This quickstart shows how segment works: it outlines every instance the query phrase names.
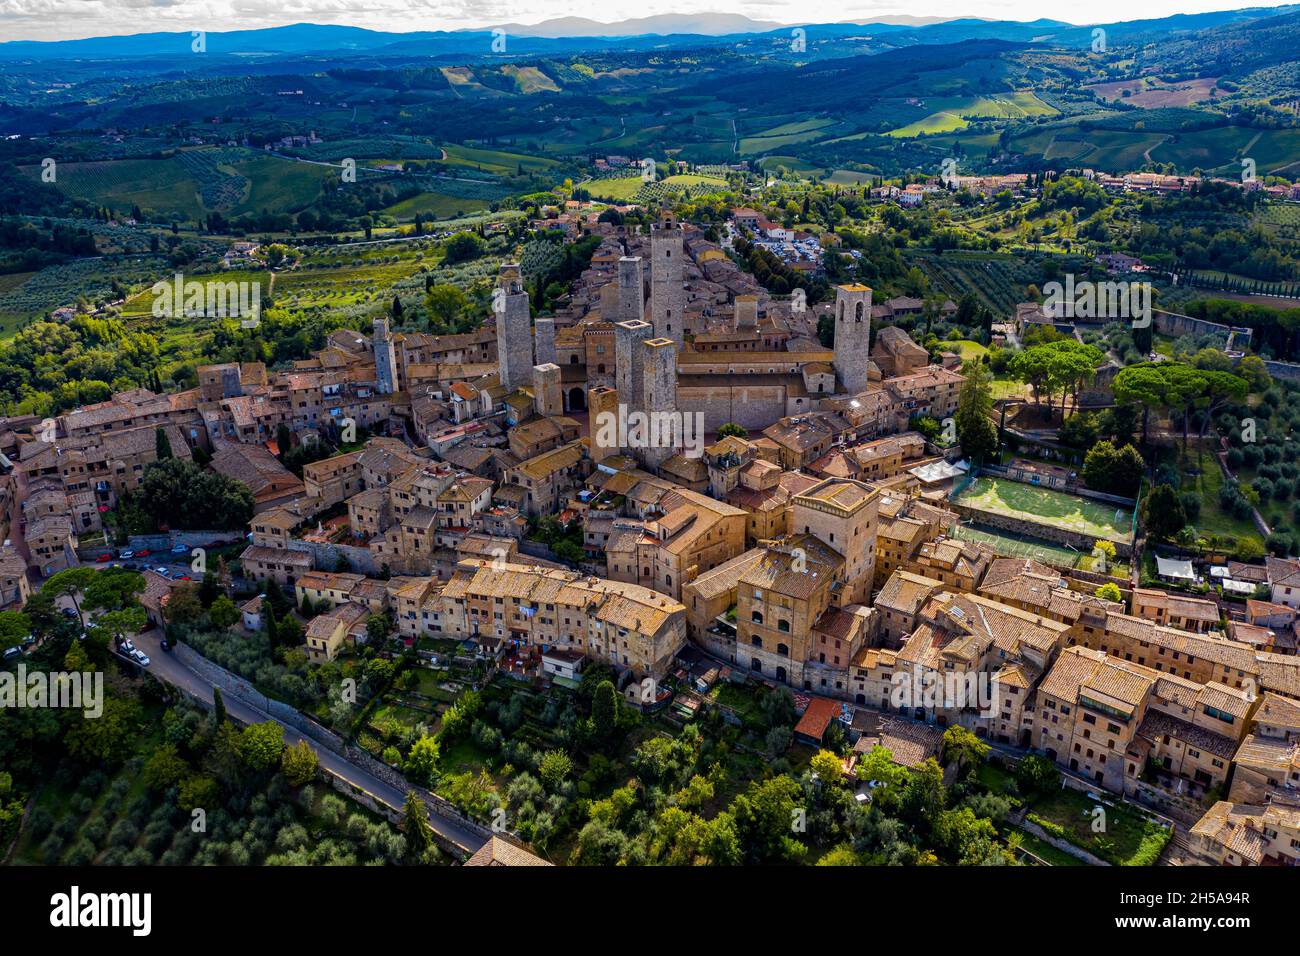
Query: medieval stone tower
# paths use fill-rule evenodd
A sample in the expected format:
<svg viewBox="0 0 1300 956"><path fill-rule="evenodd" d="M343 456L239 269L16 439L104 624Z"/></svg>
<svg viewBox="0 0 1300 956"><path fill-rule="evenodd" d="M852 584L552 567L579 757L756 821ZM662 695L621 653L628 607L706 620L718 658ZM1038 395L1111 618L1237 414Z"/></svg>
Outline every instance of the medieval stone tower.
<svg viewBox="0 0 1300 956"><path fill-rule="evenodd" d="M644 364L645 350L642 343L655 337L653 325L645 321L628 321L615 324L616 385L619 395L619 400L629 411L644 410Z"/></svg>
<svg viewBox="0 0 1300 956"><path fill-rule="evenodd" d="M651 226L651 320L656 336L671 339L680 350L684 340L684 310L685 298L684 275L684 232L669 210L660 213L659 222Z"/></svg>
<svg viewBox="0 0 1300 956"><path fill-rule="evenodd" d="M592 462L598 464L608 458L620 454L621 449L615 445L603 445L598 441L603 416L613 416L613 421L618 422L618 407L620 400L618 392L612 387L600 385L591 387L587 394L587 399L591 429L591 439L589 453Z"/></svg>
<svg viewBox="0 0 1300 956"><path fill-rule="evenodd" d="M535 321L535 358L538 365L550 363L557 364L557 356L554 318L549 316L538 316Z"/></svg>
<svg viewBox="0 0 1300 956"><path fill-rule="evenodd" d="M374 332L372 342L376 367L376 393L388 395L395 391L397 375L394 344L390 336L388 318L376 318L373 323Z"/></svg>
<svg viewBox="0 0 1300 956"><path fill-rule="evenodd" d="M617 280L618 284L617 321L639 321L644 319L644 287L643 260L638 256L624 256L619 259Z"/></svg>
<svg viewBox="0 0 1300 956"><path fill-rule="evenodd" d="M872 290L864 285L852 284L836 286L833 366L842 389L849 394L859 393L867 389L872 301Z"/></svg>
<svg viewBox="0 0 1300 956"><path fill-rule="evenodd" d="M553 363L540 363L532 369L534 408L537 414L544 416L558 416L563 414L563 405L560 367Z"/></svg>
<svg viewBox="0 0 1300 956"><path fill-rule="evenodd" d="M793 534L812 534L845 558L841 589L833 600L839 606L866 602L870 596L874 577L877 549L879 494L871 485L849 478L827 478L792 498L789 525Z"/></svg>
<svg viewBox="0 0 1300 956"><path fill-rule="evenodd" d="M511 391L530 383L533 364L533 340L528 296L523 287L519 266L515 264L505 264L501 268L497 289L493 297L498 350L498 363L501 385Z"/></svg>
<svg viewBox="0 0 1300 956"><path fill-rule="evenodd" d="M644 351L643 384L644 410L653 420L657 413L661 420L665 414L677 415L677 372L676 365L677 345L670 339L663 336L645 340L641 347ZM676 452L676 447L663 441L650 443L651 447L641 449L642 460L648 469L655 471Z"/></svg>
<svg viewBox="0 0 1300 956"><path fill-rule="evenodd" d="M734 306L734 319L735 331L756 333L758 324L758 298L754 295L740 295L735 297Z"/></svg>

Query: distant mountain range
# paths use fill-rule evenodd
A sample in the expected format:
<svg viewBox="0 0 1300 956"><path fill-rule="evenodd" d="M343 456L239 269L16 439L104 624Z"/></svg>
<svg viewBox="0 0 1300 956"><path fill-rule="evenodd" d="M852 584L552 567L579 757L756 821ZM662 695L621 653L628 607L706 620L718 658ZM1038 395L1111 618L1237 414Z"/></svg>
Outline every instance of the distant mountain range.
<svg viewBox="0 0 1300 956"><path fill-rule="evenodd" d="M513 23L493 25L498 29L505 29L508 33L523 36L557 38L590 37L671 36L676 35L721 36L772 32L779 29L788 29L802 24L755 20L742 15L719 13L705 13L688 15L669 14L605 23L581 17L555 18L531 25ZM868 21L840 21L837 25L858 27L863 25L913 27L952 21L961 17L921 17L899 15L874 18Z"/></svg>
<svg viewBox="0 0 1300 956"><path fill-rule="evenodd" d="M506 31L509 55L558 54L604 49L652 49L665 46L722 44L803 27L809 37L844 38L867 34L899 46L952 43L973 39L998 39L1016 43L1053 42L1074 46L1089 44L1095 25L1082 26L1047 19L1025 22L959 17L884 16L864 22L781 24L723 12L653 16L606 24L583 17L563 17L532 25L510 23L455 31L382 32L358 27L302 23L263 29L209 32L204 36L205 52L212 57L282 57L311 58L390 54L404 56L485 55L490 49L494 29ZM191 33L155 33L58 41L11 41L0 43L0 61L91 60L124 60L172 58L191 53ZM1102 24L1112 44L1186 33L1222 25L1271 17L1300 10L1299 5L1181 15L1158 19Z"/></svg>

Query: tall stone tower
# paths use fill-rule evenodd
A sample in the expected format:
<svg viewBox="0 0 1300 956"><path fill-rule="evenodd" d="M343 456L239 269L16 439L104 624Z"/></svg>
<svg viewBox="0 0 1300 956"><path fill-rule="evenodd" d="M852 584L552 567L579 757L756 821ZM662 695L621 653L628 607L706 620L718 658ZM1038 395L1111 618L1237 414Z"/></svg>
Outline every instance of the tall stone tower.
<svg viewBox="0 0 1300 956"><path fill-rule="evenodd" d="M537 365L551 363L557 364L557 358L554 318L549 316L538 316L535 321L535 343L534 348Z"/></svg>
<svg viewBox="0 0 1300 956"><path fill-rule="evenodd" d="M735 332L757 332L758 320L758 298L754 295L740 295L735 297L734 306Z"/></svg>
<svg viewBox="0 0 1300 956"><path fill-rule="evenodd" d="M496 321L499 372L501 384L510 391L529 384L533 365L533 340L528 296L523 286L520 270L518 264L504 264L501 268L497 288L494 292L493 302Z"/></svg>
<svg viewBox="0 0 1300 956"><path fill-rule="evenodd" d="M671 211L664 210L660 215L659 221L651 226L651 319L656 336L671 339L680 350L683 343L685 295L684 276L684 237L683 230Z"/></svg>
<svg viewBox="0 0 1300 956"><path fill-rule="evenodd" d="M614 416L613 421L617 422L620 397L616 389L604 385L591 387L588 391L588 402L591 442L589 452L589 456L593 463L598 464L608 458L620 454L621 450L616 443L609 445L602 445L598 439L601 429L602 416Z"/></svg>
<svg viewBox="0 0 1300 956"><path fill-rule="evenodd" d="M644 409L653 424L658 414L659 420L665 420L665 414L677 416L677 371L676 366L677 344L667 337L657 337L646 340L642 345L644 351L643 364L643 391ZM648 443L650 447L640 449L642 459L648 469L655 471L677 451L674 445L664 441L653 441ZM660 430L652 427L652 432ZM662 431L658 437L663 438Z"/></svg>
<svg viewBox="0 0 1300 956"><path fill-rule="evenodd" d="M834 318L834 352L833 365L841 387L849 394L859 393L867 389L872 302L872 290L864 284L837 285Z"/></svg>
<svg viewBox="0 0 1300 956"><path fill-rule="evenodd" d="M532 371L534 406L536 413L543 416L558 416L563 414L563 403L560 367L553 363L543 363L535 366Z"/></svg>
<svg viewBox="0 0 1300 956"><path fill-rule="evenodd" d="M654 330L652 324L641 320L616 323L615 330L616 384L619 394L619 400L629 411L644 410L644 378L643 374L645 350L642 343L654 337Z"/></svg>
<svg viewBox="0 0 1300 956"><path fill-rule="evenodd" d="M839 606L866 602L871 595L877 551L879 492L871 486L855 479L831 477L807 489L791 499L789 526L792 533L814 535L845 558L841 589L833 600Z"/></svg>
<svg viewBox="0 0 1300 956"><path fill-rule="evenodd" d="M638 256L622 256L618 263L618 289L617 320L621 322L626 321L639 321L644 319L644 285L643 260Z"/></svg>
<svg viewBox="0 0 1300 956"><path fill-rule="evenodd" d="M376 393L387 395L395 392L397 376L396 371L395 348L390 335L388 318L381 317L374 320L373 325L374 331L372 341L376 367Z"/></svg>

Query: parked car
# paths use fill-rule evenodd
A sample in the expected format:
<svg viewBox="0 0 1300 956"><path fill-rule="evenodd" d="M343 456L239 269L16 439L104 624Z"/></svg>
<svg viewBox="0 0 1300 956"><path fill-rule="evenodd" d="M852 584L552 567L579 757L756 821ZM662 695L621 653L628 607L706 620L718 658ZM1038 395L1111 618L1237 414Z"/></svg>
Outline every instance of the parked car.
<svg viewBox="0 0 1300 956"><path fill-rule="evenodd" d="M190 581L191 579L189 575L182 574L175 577L174 580L179 581Z"/></svg>
<svg viewBox="0 0 1300 956"><path fill-rule="evenodd" d="M112 559L112 555L108 553L98 555L95 559L96 563L107 563Z"/></svg>
<svg viewBox="0 0 1300 956"><path fill-rule="evenodd" d="M151 663L150 658L141 651L135 650L131 655L132 658L143 667L148 667Z"/></svg>
<svg viewBox="0 0 1300 956"><path fill-rule="evenodd" d="M133 654L135 652L136 648L132 641L128 639L124 639L120 642L119 649L129 654Z"/></svg>
<svg viewBox="0 0 1300 956"><path fill-rule="evenodd" d="M62 614L65 618L73 619L78 616L76 609L69 607L64 607L60 609Z"/></svg>
<svg viewBox="0 0 1300 956"><path fill-rule="evenodd" d="M124 560L132 559L136 556L134 551L129 549L120 551L118 557Z"/></svg>
<svg viewBox="0 0 1300 956"><path fill-rule="evenodd" d="M158 574L168 579L171 575L171 570L165 566L159 566L152 569Z"/></svg>
<svg viewBox="0 0 1300 956"><path fill-rule="evenodd" d="M151 552L148 548L137 551L135 556L142 558L150 556Z"/></svg>
<svg viewBox="0 0 1300 956"><path fill-rule="evenodd" d="M181 555L188 554L190 550L189 547L183 544L178 544L171 549L171 554Z"/></svg>
<svg viewBox="0 0 1300 956"><path fill-rule="evenodd" d="M20 647L15 646L6 649L3 656L5 660L11 660L22 655L22 651Z"/></svg>

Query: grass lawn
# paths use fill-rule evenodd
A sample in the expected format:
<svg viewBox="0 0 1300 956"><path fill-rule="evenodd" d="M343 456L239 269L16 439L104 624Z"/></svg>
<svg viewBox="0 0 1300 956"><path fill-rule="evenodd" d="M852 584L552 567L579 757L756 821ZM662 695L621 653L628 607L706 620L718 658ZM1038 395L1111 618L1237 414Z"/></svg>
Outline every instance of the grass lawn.
<svg viewBox="0 0 1300 956"><path fill-rule="evenodd" d="M976 778L979 784L991 793L999 795L1009 795L1008 786L1014 783L1014 775L1000 765L987 760L979 766L976 772Z"/></svg>
<svg viewBox="0 0 1300 956"><path fill-rule="evenodd" d="M992 398L995 400L1009 398L1023 398L1026 388L1025 383L1005 378L995 378L990 382Z"/></svg>
<svg viewBox="0 0 1300 956"><path fill-rule="evenodd" d="M963 504L990 513L1021 515L1028 522L1074 531L1092 538L1102 538L1125 543L1132 542L1132 511L1077 496L1009 480L980 476L956 498Z"/></svg>
<svg viewBox="0 0 1300 956"><path fill-rule="evenodd" d="M763 691L750 687L728 683L724 683L717 688L715 699L718 704L735 710L746 726L763 729L767 726L759 707L759 702Z"/></svg>
<svg viewBox="0 0 1300 956"><path fill-rule="evenodd" d="M445 672L440 671L436 672L426 667L412 667L410 673L416 674L415 692L429 698L450 703L456 699L457 695L439 686L443 679L439 675Z"/></svg>
<svg viewBox="0 0 1300 956"><path fill-rule="evenodd" d="M1063 788L1033 803L1031 814L1063 828L1066 840L1115 865L1152 865L1159 856L1170 837L1169 832L1133 812L1116 806L1105 806L1105 832L1093 832L1094 808L1099 805L1079 791Z"/></svg>
<svg viewBox="0 0 1300 956"><path fill-rule="evenodd" d="M1088 866L1085 862L1039 839L1026 831L1017 830L1021 837L1021 847L1051 866Z"/></svg>
<svg viewBox="0 0 1300 956"><path fill-rule="evenodd" d="M1179 462L1179 469L1183 476L1180 492L1196 494L1201 503L1201 512L1193 523L1202 536L1212 535L1220 539L1231 538L1238 542L1247 538L1253 538L1262 546L1263 540L1250 517L1238 518L1222 508L1219 499L1219 491L1226 479L1213 455L1207 453L1201 456L1191 456ZM1199 469L1199 474L1189 474L1189 468Z"/></svg>
<svg viewBox="0 0 1300 956"><path fill-rule="evenodd" d="M939 349L958 352L963 361L980 358L988 352L987 347L972 340L953 340L939 343Z"/></svg>
<svg viewBox="0 0 1300 956"><path fill-rule="evenodd" d="M476 746L470 737L466 735L457 739L448 749L442 752L439 766L443 774L457 774L465 772L477 773L481 769L486 768L490 770L499 762L500 757L486 753Z"/></svg>

